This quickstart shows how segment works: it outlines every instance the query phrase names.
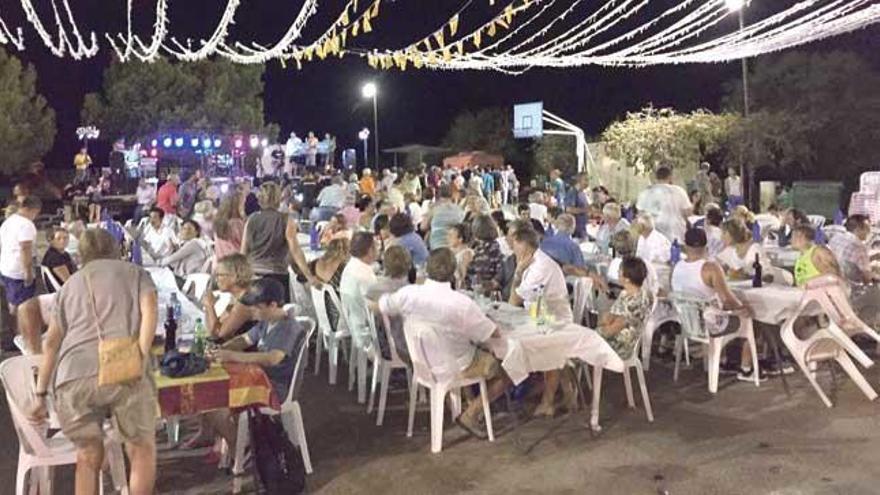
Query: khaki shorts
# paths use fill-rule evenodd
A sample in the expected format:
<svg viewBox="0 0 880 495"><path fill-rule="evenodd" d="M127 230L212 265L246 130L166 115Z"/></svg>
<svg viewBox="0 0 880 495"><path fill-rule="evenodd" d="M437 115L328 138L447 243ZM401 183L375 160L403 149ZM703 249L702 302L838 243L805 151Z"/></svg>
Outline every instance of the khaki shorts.
<svg viewBox="0 0 880 495"><path fill-rule="evenodd" d="M140 381L129 384L98 386L97 377L84 378L67 382L56 388L54 396L54 404L62 431L75 445L90 441L103 440L103 424L106 419L112 418L114 428L125 443L142 441L155 435L156 417L156 392L151 377L145 376Z"/></svg>
<svg viewBox="0 0 880 495"><path fill-rule="evenodd" d="M500 361L492 354L482 349L477 350L471 363L466 369L462 371L462 377L467 378L484 378L490 380L500 375L501 371Z"/></svg>

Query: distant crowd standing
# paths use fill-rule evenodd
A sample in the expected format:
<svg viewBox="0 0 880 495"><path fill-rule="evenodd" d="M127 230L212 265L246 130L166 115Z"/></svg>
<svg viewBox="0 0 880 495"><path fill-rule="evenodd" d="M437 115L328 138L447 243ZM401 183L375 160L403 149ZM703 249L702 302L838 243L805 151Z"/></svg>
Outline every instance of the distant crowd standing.
<svg viewBox="0 0 880 495"><path fill-rule="evenodd" d="M567 179L554 169L545 184L523 183L510 165L464 168L429 166L341 174L327 162L323 172L315 165L311 134L306 141L306 168L294 177L282 169L218 185L198 171L185 176L170 173L159 188L141 180L133 218L113 218L104 211L49 227L45 252L39 253L36 221L41 209L41 200L25 193L12 198L0 231L0 279L26 353L46 353L36 389L39 399L33 417L44 415L46 394L53 394L62 430L78 447L78 493L94 493L103 453L100 419L110 413L119 420L131 461L132 493L150 493L155 476L155 392L147 371L132 386L98 387L98 338L134 337L143 355L149 354L157 319L156 286L140 265L169 268L181 284L190 274L213 273L218 292L231 294L231 303L220 309L212 289L202 299L208 333L224 344L210 355L217 362L255 362L264 368L278 394L284 394L292 379L294 357L302 343L302 331L284 305L295 300L289 273L310 287L332 287L342 304L338 308L327 299L332 326L346 321L357 347L370 347L369 311L389 316L399 355L409 356L402 321L425 321L437 331L437 344L428 350L432 372L487 378L489 399L500 397L511 384L497 358L479 345L498 334L498 327L484 315L470 295L481 294L527 309L540 300L555 321L573 322L569 277L590 277L601 294L610 294L593 326L623 358L633 355L641 326L664 291L659 289L657 267L671 267L671 289L715 300L724 309L743 308L725 280L752 276L756 259L766 266L768 277L783 281L786 275L771 268L764 240L799 251L792 282L800 287L822 274L833 274L854 285L880 280L872 266L867 242L872 234L869 219L854 214L827 244L800 209L772 210L761 220L742 204L742 185L733 171L723 185L702 166L691 193L676 184L670 167L658 167L652 183L630 205L615 200L611 192L582 173ZM577 408L575 378L565 369L544 372L532 380L541 399L533 411L536 416L553 416L559 408ZM235 445L235 419L227 410L206 416L187 447L209 442L216 433ZM853 291L853 305L867 320L876 321L878 295L870 289ZM455 422L467 431L481 437L479 401L472 401ZM582 244L589 243L611 262L605 272L586 262ZM747 348L740 358L725 363L745 381L753 377ZM37 269L44 275L45 295L37 294ZM387 358L390 343L381 338L378 347Z"/></svg>

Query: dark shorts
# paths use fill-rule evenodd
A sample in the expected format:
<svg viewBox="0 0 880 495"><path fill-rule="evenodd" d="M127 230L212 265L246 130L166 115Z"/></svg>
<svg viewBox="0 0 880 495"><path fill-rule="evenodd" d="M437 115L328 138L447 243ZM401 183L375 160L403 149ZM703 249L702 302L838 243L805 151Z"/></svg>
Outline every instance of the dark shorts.
<svg viewBox="0 0 880 495"><path fill-rule="evenodd" d="M32 282L28 287L24 280L15 279L0 275L0 279L6 290L6 299L9 304L17 306L30 299L36 295L36 283Z"/></svg>

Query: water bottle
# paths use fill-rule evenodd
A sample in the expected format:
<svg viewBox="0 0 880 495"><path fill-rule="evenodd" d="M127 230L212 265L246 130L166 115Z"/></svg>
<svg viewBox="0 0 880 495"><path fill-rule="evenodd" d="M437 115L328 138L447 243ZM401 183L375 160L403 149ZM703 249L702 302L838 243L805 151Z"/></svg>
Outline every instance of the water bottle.
<svg viewBox="0 0 880 495"><path fill-rule="evenodd" d="M757 222L753 222L751 227L753 240L755 242L760 243L762 239L761 234L761 230L760 226Z"/></svg>
<svg viewBox="0 0 880 495"><path fill-rule="evenodd" d="M679 244L677 239L675 239L672 244L670 252L670 261L672 265L676 264L680 261L681 255L681 248Z"/></svg>
<svg viewBox="0 0 880 495"><path fill-rule="evenodd" d="M131 248L131 262L136 265L141 266L143 265L141 245L140 244L140 240L136 237Z"/></svg>
<svg viewBox="0 0 880 495"><path fill-rule="evenodd" d="M316 223L313 223L311 227L310 233L309 246L312 251L318 251L320 247L320 243L319 232Z"/></svg>
<svg viewBox="0 0 880 495"><path fill-rule="evenodd" d="M207 338L207 332L201 318L197 318L195 323L194 332L194 339L191 351L194 355L200 356L204 356Z"/></svg>
<svg viewBox="0 0 880 495"><path fill-rule="evenodd" d="M180 301L178 298L176 293L172 293L169 306L173 312L174 318L177 322L181 322L182 312L182 306Z"/></svg>
<svg viewBox="0 0 880 495"><path fill-rule="evenodd" d="M538 326L543 326L546 322L546 303L544 295L544 285L540 285L535 291L537 296L533 307L533 316Z"/></svg>
<svg viewBox="0 0 880 495"><path fill-rule="evenodd" d="M178 325L174 315L174 309L172 305L168 305L166 313L166 319L164 324L165 334L164 350L166 354L171 351L176 350L177 332Z"/></svg>
<svg viewBox="0 0 880 495"><path fill-rule="evenodd" d="M757 288L762 287L763 283L763 268L760 262L759 256L756 252L755 258L755 262L752 266L754 271L752 281L752 287Z"/></svg>

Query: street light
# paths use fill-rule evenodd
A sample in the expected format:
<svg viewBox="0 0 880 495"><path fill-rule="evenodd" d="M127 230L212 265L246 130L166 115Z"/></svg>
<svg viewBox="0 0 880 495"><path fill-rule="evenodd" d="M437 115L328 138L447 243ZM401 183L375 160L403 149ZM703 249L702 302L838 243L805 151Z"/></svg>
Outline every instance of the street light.
<svg viewBox="0 0 880 495"><path fill-rule="evenodd" d="M745 118L749 118L749 101L748 78L748 60L744 55L741 59L742 82L743 90L743 114ZM726 6L730 12L736 12L738 16L740 34L744 31L744 9L748 6L749 0L725 0ZM747 172L745 164L745 160L743 160L740 166L740 179L743 186L743 199L746 205L751 205L751 201L749 201L751 194L751 179L747 177Z"/></svg>
<svg viewBox="0 0 880 495"><path fill-rule="evenodd" d="M376 84L372 82L368 82L362 86L362 96L366 99L372 99L373 107L374 126L372 132L374 139L374 168L379 169L379 143L378 120L378 110L377 101L378 89ZM365 156L365 162L366 160L366 154Z"/></svg>

